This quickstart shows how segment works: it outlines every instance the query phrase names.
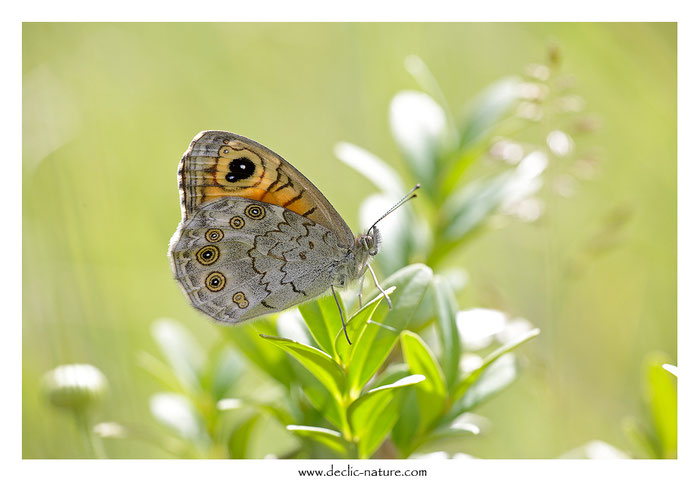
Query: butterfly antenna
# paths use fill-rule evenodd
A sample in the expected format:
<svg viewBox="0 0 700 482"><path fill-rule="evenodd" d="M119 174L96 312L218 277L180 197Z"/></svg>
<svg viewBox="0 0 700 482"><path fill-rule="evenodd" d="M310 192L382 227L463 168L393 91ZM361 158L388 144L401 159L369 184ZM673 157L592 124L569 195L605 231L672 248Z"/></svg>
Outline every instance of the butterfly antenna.
<svg viewBox="0 0 700 482"><path fill-rule="evenodd" d="M386 212L368 229L368 233L382 220L387 216L404 204L413 198L417 197L416 191L421 187L420 184L417 184L405 195L393 206Z"/></svg>
<svg viewBox="0 0 700 482"><path fill-rule="evenodd" d="M347 333L346 326L344 319L343 313L339 302L335 291L333 285L331 285L331 289L337 306L339 311L342 324L345 335L349 345L353 345L352 344Z"/></svg>

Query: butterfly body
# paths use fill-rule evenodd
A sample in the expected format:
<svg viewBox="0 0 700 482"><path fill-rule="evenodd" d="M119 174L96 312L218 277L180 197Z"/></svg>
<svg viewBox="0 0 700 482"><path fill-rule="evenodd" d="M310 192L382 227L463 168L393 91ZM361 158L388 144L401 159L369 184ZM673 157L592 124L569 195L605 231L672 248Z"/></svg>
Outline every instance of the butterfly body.
<svg viewBox="0 0 700 482"><path fill-rule="evenodd" d="M205 131L196 136L182 160L178 172L182 209L182 220L170 244L169 255L174 275L193 306L220 322L236 323L279 311L321 295L333 287L341 287L362 276L371 257L377 253L379 236L375 226L367 233L354 237L346 223L313 184L277 154L246 138L222 131Z"/></svg>

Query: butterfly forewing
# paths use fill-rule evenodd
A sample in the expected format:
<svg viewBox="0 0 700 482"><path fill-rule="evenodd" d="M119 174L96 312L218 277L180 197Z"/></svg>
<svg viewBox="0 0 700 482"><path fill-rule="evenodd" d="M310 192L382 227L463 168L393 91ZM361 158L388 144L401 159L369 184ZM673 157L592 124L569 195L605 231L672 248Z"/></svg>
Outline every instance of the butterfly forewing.
<svg viewBox="0 0 700 482"><path fill-rule="evenodd" d="M342 218L324 196L312 183L290 164L271 150L247 138L224 131L204 131L196 136L182 158L178 173L183 220L187 220L195 214L202 205L223 197L239 197L280 206L320 224L335 234L339 242L349 248L355 240L352 232Z"/></svg>

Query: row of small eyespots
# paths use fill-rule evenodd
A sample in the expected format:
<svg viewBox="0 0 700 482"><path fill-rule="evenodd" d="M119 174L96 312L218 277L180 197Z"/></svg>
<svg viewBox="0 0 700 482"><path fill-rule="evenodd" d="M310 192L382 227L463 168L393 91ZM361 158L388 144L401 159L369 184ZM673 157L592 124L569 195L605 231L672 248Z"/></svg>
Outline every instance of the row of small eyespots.
<svg viewBox="0 0 700 482"><path fill-rule="evenodd" d="M219 249L215 246L208 245L202 248L197 252L196 257L199 262L204 265L210 265L217 261L220 255ZM226 283L226 279L224 275L218 271L214 271L209 274L205 280L205 284L208 289L213 292L217 292L223 289ZM251 219L258 220L264 218L265 214L265 208L259 205L252 204L245 209L244 214ZM205 239L210 242L217 242L224 238L223 231L217 228L213 228L208 230L205 234ZM240 308L244 310L249 304L243 292L238 292L233 295L232 301ZM245 220L239 216L233 216L230 221L230 225L236 229L240 229L245 226Z"/></svg>
<svg viewBox="0 0 700 482"><path fill-rule="evenodd" d="M203 265L207 266L212 264L218 260L220 252L217 247L209 245L202 248L196 253L196 259ZM261 205L252 204L245 209L244 214L250 218L256 220L262 219L265 215L265 210ZM217 228L213 228L206 231L204 236L207 241L214 243L219 242L224 236L223 230ZM245 220L240 216L235 216L230 219L230 225L236 229L242 229L245 225Z"/></svg>
<svg viewBox="0 0 700 482"><path fill-rule="evenodd" d="M266 213L264 207L256 204L249 205L244 211L244 214L249 218L255 220L259 220L264 218ZM229 223L232 228L237 229L242 229L245 225L245 221L243 217L239 216L235 216L230 219Z"/></svg>

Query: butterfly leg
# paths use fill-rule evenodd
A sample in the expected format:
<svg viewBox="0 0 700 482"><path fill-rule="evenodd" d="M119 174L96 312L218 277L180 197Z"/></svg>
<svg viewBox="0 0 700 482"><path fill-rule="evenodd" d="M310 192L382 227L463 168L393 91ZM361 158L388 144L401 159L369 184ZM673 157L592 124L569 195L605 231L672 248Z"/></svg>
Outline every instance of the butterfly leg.
<svg viewBox="0 0 700 482"><path fill-rule="evenodd" d="M362 309L363 305L362 300L362 294L365 276L366 274L366 270L362 275L360 279L359 289L358 293L359 305L359 309Z"/></svg>
<svg viewBox="0 0 700 482"><path fill-rule="evenodd" d="M333 285L331 285L331 290L333 295L340 314L342 324L345 335L347 340L350 345L352 345L352 344L347 333L346 326L344 319L343 313L339 302L335 291Z"/></svg>
<svg viewBox="0 0 700 482"><path fill-rule="evenodd" d="M382 294L386 300L390 309L392 309L392 304L388 294L386 293L380 285L374 272L369 264L367 264L367 267L374 281L375 285L377 288Z"/></svg>

